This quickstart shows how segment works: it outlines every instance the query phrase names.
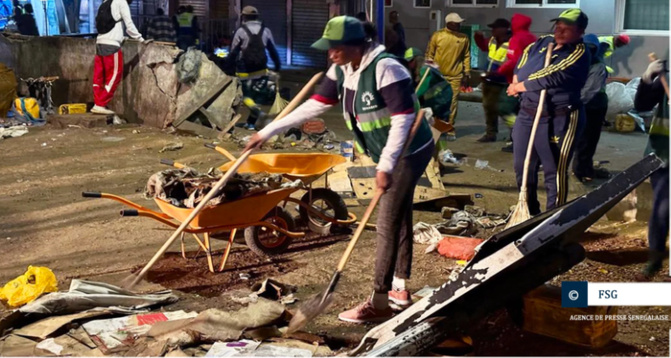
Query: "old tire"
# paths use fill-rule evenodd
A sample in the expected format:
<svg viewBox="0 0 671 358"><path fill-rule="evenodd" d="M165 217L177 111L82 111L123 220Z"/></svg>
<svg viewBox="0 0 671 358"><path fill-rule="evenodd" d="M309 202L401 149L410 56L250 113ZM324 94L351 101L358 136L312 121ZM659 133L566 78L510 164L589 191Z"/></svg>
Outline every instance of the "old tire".
<svg viewBox="0 0 671 358"><path fill-rule="evenodd" d="M301 198L301 201L328 216L340 220L344 220L348 219L348 209L343 199L335 192L331 190L323 188L317 188L312 190L312 198L309 191ZM330 234L332 223L327 222L316 216L309 214L308 210L301 205L299 210L302 221L307 224L310 230L316 233L323 235Z"/></svg>
<svg viewBox="0 0 671 358"><path fill-rule="evenodd" d="M268 228L259 226L254 226L245 228L244 234L246 245L255 253L260 256L272 256L281 254L288 248L292 241L292 238ZM294 231L296 226L293 217L285 210L279 207L275 207L262 221L267 221L287 231Z"/></svg>

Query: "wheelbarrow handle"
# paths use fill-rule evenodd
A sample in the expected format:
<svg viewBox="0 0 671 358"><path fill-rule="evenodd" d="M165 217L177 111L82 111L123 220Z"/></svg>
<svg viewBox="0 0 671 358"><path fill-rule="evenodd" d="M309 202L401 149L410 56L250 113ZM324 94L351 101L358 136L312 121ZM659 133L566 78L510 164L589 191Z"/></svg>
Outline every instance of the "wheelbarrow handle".
<svg viewBox="0 0 671 358"><path fill-rule="evenodd" d="M87 198L102 198L102 193L100 192L82 192L82 197Z"/></svg>
<svg viewBox="0 0 671 358"><path fill-rule="evenodd" d="M139 216L139 212L138 210L130 209L120 210L120 215L124 217L134 217Z"/></svg>

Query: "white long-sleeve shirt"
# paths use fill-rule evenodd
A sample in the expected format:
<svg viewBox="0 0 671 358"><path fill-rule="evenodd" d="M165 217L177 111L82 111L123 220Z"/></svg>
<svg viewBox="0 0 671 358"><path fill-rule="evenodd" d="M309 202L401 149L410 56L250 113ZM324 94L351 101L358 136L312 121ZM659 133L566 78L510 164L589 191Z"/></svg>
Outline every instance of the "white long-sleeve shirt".
<svg viewBox="0 0 671 358"><path fill-rule="evenodd" d="M388 173L392 172L402 154L403 148L409 132L415 119L415 114L413 106L412 89L410 95L404 92L401 83L410 83L410 74L398 61L391 59L383 59L377 62L376 73L376 85L380 90L391 113L391 126L386 144L383 149L376 170ZM269 125L259 132L260 137L265 140L292 127L296 126L325 112L338 102L336 65L332 65L328 71L324 80L314 96L284 118ZM361 73L380 53L384 51L384 46L377 46L364 55L359 70L354 70L351 65L341 66L344 74L344 82L343 86L345 91L343 98L345 109L349 106L353 106L354 100L353 96L358 86Z"/></svg>
<svg viewBox="0 0 671 358"><path fill-rule="evenodd" d="M116 22L115 27L110 32L103 34L98 34L96 41L97 44L116 46L120 47L124 39L124 31L123 26L125 25L127 33L129 37L143 41L142 36L137 29L132 20L129 6L126 0L106 0L108 1L112 1L111 10L112 15Z"/></svg>

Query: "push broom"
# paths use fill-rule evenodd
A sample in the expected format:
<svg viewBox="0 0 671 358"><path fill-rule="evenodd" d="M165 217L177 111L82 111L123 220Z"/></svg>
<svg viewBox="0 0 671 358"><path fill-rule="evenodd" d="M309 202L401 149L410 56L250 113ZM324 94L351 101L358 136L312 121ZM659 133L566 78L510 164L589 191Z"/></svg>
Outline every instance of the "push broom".
<svg viewBox="0 0 671 358"><path fill-rule="evenodd" d="M540 93L540 97L530 136L524 163L522 183L517 204L505 228L507 229L517 225L530 219L531 217L528 205L528 186L527 184L530 168L531 155L534 147L534 143L538 126L544 107L547 92L544 88ZM551 61L554 44L550 43L547 48L544 66L546 68L548 67Z"/></svg>
<svg viewBox="0 0 671 358"><path fill-rule="evenodd" d="M248 150L243 153L235 162L232 166L218 182L214 186L197 206L175 231L140 272L136 274L131 274L122 281L122 286L126 289L130 290L141 280L145 277L147 273L172 244L214 196L218 194L228 181L237 171L250 155L252 151ZM296 108L301 101L306 97L310 90L316 83L318 79L313 78L301 91L280 113L275 120L277 120L284 117ZM316 77L324 73L319 73Z"/></svg>
<svg viewBox="0 0 671 358"><path fill-rule="evenodd" d="M343 270L352 252L367 224L384 191L378 188L376 191L348 245L336 269L326 290L310 299L303 305L298 310L289 323L287 333L295 332L303 328L309 322L324 311L329 305L332 299L332 295L336 288ZM422 108L417 115L405 144L403 153L407 150L421 123L424 116L424 111Z"/></svg>

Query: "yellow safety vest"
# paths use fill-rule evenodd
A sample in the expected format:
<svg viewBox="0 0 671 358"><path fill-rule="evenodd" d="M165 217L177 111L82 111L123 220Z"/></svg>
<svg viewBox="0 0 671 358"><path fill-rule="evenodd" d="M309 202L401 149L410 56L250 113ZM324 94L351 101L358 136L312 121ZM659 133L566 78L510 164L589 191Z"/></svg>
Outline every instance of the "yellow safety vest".
<svg viewBox="0 0 671 358"><path fill-rule="evenodd" d="M499 66L505 62L507 57L507 54L509 46L509 42L504 42L499 48L494 37L492 37L489 42L488 49L489 49L488 54L489 63L488 65L487 72L491 71L491 70L494 65Z"/></svg>
<svg viewBox="0 0 671 358"><path fill-rule="evenodd" d="M179 25L179 27L191 27L194 16L192 13L184 13L177 15L177 21Z"/></svg>
<svg viewBox="0 0 671 358"><path fill-rule="evenodd" d="M608 45L608 46L603 55L603 58L606 59L612 56L615 50L614 40L614 36L602 36L598 38L600 43L604 43ZM609 66L606 66L607 71L610 75L614 73L614 69Z"/></svg>

